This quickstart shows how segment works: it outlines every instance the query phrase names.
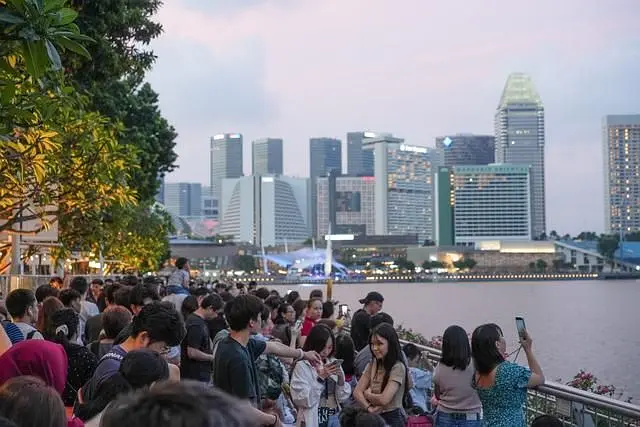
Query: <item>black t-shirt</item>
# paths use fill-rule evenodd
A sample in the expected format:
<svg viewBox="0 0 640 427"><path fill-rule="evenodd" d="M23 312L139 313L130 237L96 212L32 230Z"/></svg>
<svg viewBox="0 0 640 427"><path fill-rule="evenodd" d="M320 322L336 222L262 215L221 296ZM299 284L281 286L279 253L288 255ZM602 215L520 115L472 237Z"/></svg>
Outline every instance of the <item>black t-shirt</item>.
<svg viewBox="0 0 640 427"><path fill-rule="evenodd" d="M78 391L86 382L90 380L98 364L98 358L85 347L77 344L70 343L66 350L68 361L68 368L66 385L62 396L65 406L73 406Z"/></svg>
<svg viewBox="0 0 640 427"><path fill-rule="evenodd" d="M350 334L355 346L356 351L358 352L368 344L369 335L370 331L370 315L363 309L358 309L354 314L352 319L351 326Z"/></svg>
<svg viewBox="0 0 640 427"><path fill-rule="evenodd" d="M214 381L216 386L226 392L241 399L248 399L256 408L260 400L260 395L257 377L256 360L266 350L266 342L252 338L250 338L246 348L229 336L223 339L218 345L215 356L214 367Z"/></svg>
<svg viewBox="0 0 640 427"><path fill-rule="evenodd" d="M223 316L219 315L217 317L206 321L209 331L211 339L214 340L216 335L222 330L227 329L228 326Z"/></svg>
<svg viewBox="0 0 640 427"><path fill-rule="evenodd" d="M187 379L191 379L204 382L209 382L211 378L212 366L212 362L194 360L188 357L187 347L194 348L208 354L212 354L212 346L207 325L203 318L195 314L190 314L187 318L185 323L186 329L186 336L181 345L182 351L180 368L181 372L181 378Z"/></svg>
<svg viewBox="0 0 640 427"><path fill-rule="evenodd" d="M100 315L90 317L85 324L85 328L84 335L83 339L85 343L90 343L99 339L100 333L102 330L102 321L103 313L98 314Z"/></svg>

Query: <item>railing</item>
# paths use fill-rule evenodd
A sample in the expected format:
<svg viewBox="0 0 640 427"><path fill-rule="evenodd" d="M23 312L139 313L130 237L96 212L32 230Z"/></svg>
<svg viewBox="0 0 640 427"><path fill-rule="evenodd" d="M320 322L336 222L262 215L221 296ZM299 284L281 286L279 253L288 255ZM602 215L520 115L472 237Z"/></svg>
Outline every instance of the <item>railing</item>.
<svg viewBox="0 0 640 427"><path fill-rule="evenodd" d="M0 275L0 295L6 297L11 290L19 288L25 288L34 290L41 285L48 284L50 279L54 276L46 275ZM113 278L113 276L87 275L78 275L86 278L89 282L95 278L107 279L108 278ZM69 275L64 278L66 284L77 275L68 276Z"/></svg>
<svg viewBox="0 0 640 427"><path fill-rule="evenodd" d="M529 424L536 416L547 414L559 417L565 426L580 427L640 427L640 407L626 402L595 394L554 382L547 381L545 384L529 391L526 407L526 413ZM422 351L428 351L430 360L434 365L439 362L441 355L441 350L414 343ZM401 340L404 345L407 341Z"/></svg>

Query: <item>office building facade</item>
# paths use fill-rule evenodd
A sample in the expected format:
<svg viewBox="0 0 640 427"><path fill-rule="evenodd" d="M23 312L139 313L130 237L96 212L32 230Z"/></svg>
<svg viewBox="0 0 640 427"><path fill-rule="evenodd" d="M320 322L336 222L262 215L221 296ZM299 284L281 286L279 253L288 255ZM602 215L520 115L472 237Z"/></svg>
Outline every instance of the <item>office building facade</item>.
<svg viewBox="0 0 640 427"><path fill-rule="evenodd" d="M441 167L436 175L436 225L435 241L440 246L458 245L465 246L474 246L484 241L532 240L532 189L531 174L533 167L526 165L494 164L495 165Z"/></svg>
<svg viewBox="0 0 640 427"><path fill-rule="evenodd" d="M522 73L513 73L508 77L495 117L495 158L497 163L527 165L531 165L533 231L533 236L537 238L546 233L545 165L545 115L543 103L530 77Z"/></svg>
<svg viewBox="0 0 640 427"><path fill-rule="evenodd" d="M309 201L310 195L310 180L306 178L296 178L252 175L236 179L223 179L223 185L221 203L222 214L221 219L220 234L233 237L234 242L245 242L257 245L269 246L280 245L287 243L303 243L311 234Z"/></svg>
<svg viewBox="0 0 640 427"><path fill-rule="evenodd" d="M263 138L252 141L252 175L283 175L283 140L279 138Z"/></svg>
<svg viewBox="0 0 640 427"><path fill-rule="evenodd" d="M200 183L164 183L164 204L166 211L175 216L180 217L197 217L201 216L202 210L202 188Z"/></svg>
<svg viewBox="0 0 640 427"><path fill-rule="evenodd" d="M436 146L443 153L444 165L448 167L463 165L485 165L495 163L495 137L491 135L457 134L455 135L436 137Z"/></svg>
<svg viewBox="0 0 640 427"><path fill-rule="evenodd" d="M375 176L375 235L402 235L417 234L420 242L433 239L434 210L433 197L434 188L433 175L441 163L441 155L437 149L405 144L403 139L392 137L380 137L367 141L367 148L374 150L375 166L374 170Z"/></svg>
<svg viewBox="0 0 640 427"><path fill-rule="evenodd" d="M219 134L212 137L210 141L210 184L212 197L217 200L220 200L222 183L222 180L228 178L238 178L243 176L243 138L241 134L236 133Z"/></svg>
<svg viewBox="0 0 640 427"><path fill-rule="evenodd" d="M317 236L321 237L329 233L329 224L331 224L331 234L375 235L375 178L370 176L342 176L330 175L329 177L317 179Z"/></svg>
<svg viewBox="0 0 640 427"><path fill-rule="evenodd" d="M316 210L317 204L317 193L316 195L317 178L328 176L330 172L337 175L341 174L342 168L342 143L339 139L331 138L311 138L309 143L310 163L309 167L311 183L311 200L312 232L315 236L317 229L317 214Z"/></svg>
<svg viewBox="0 0 640 427"><path fill-rule="evenodd" d="M605 208L605 228L607 234L625 234L631 232L640 231L640 114L635 115L608 115L603 120L603 144Z"/></svg>

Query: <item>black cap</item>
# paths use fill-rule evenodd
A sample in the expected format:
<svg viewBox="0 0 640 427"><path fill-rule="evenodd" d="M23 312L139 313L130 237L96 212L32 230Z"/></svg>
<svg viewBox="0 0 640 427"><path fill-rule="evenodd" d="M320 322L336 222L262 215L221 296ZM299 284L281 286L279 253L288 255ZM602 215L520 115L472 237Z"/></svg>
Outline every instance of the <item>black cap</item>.
<svg viewBox="0 0 640 427"><path fill-rule="evenodd" d="M367 304L372 301L383 303L384 299L382 295L379 292L373 291L367 294L365 298L358 300L362 304Z"/></svg>

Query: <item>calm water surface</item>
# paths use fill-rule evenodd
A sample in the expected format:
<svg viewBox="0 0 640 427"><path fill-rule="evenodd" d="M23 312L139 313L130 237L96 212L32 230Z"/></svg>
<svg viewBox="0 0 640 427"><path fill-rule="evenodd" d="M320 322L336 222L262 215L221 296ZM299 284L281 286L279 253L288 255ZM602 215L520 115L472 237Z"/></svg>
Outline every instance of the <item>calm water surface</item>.
<svg viewBox="0 0 640 427"><path fill-rule="evenodd" d="M384 310L393 316L396 323L415 330L428 337L442 334L449 325L458 324L470 332L478 325L493 321L503 328L509 348L513 351L517 346L514 317L519 314L525 317L527 327L534 341L534 351L548 379L565 381L582 369L592 372L604 383L613 384L627 396L633 396L636 403L640 398L640 281L566 281L459 283L383 283L341 284L334 286L334 298L351 306L352 310L360 307L358 300L374 289L385 296ZM305 299L313 288L323 288L322 286L272 286L284 293L288 289L297 289ZM521 352L518 361L524 364L525 358Z"/></svg>

